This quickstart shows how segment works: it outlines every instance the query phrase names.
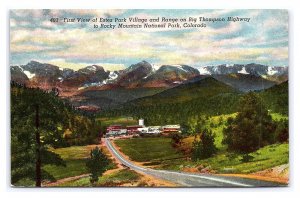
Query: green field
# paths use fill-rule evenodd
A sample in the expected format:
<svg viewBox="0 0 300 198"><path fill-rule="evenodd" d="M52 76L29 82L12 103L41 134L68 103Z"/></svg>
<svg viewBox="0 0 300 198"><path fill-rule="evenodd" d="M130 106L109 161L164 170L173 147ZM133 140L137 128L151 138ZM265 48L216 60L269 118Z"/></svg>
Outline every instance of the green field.
<svg viewBox="0 0 300 198"><path fill-rule="evenodd" d="M97 121L100 121L102 126L106 127L107 126L111 125L115 125L119 124L124 126L129 125L136 125L138 124L138 120L134 119L130 117L106 117L104 118L98 118Z"/></svg>
<svg viewBox="0 0 300 198"><path fill-rule="evenodd" d="M280 165L285 164L289 162L289 144L275 144L271 145L262 148L254 152L249 154L254 157L254 158L248 162L241 162L242 155L226 152L220 152L210 158L204 160L200 160L196 162L186 161L180 165L177 169L186 168L184 167L193 168L197 168L201 166L204 167L211 167L209 168L218 172L216 173L250 173L259 171L274 167Z"/></svg>
<svg viewBox="0 0 300 198"><path fill-rule="evenodd" d="M51 174L56 178L54 179L60 179L88 173L85 165L86 159L87 157L88 159L90 150L85 146L72 146L72 147L53 149L52 151L60 155L62 158L66 163L66 167L59 167L52 165L47 165L42 168Z"/></svg>
<svg viewBox="0 0 300 198"><path fill-rule="evenodd" d="M52 151L60 155L62 158L66 163L66 167L59 167L51 165L47 165L42 168L51 174L56 178L54 179L60 179L79 175L89 173L86 169L86 159L90 157L90 150L97 146L95 145L89 145L87 146L75 146L63 148L53 149ZM114 164L110 163L109 168L113 168Z"/></svg>
<svg viewBox="0 0 300 198"><path fill-rule="evenodd" d="M180 162L184 156L180 151L172 147L171 142L171 138L163 138L165 137L160 138L154 137L156 138L141 138L127 139L123 139L115 140L115 143L120 147L122 152L126 155L130 157L131 160L139 162L145 162L144 165L158 165L161 167L165 167L165 166L169 167L174 166Z"/></svg>
<svg viewBox="0 0 300 198"><path fill-rule="evenodd" d="M99 181L93 186L117 186L128 183L133 183L138 182L139 178L140 180L140 175L132 170L124 169L114 173L100 177L99 176ZM64 183L59 185L59 186L64 187L87 187L92 186L89 180L89 177L85 177L80 179Z"/></svg>
<svg viewBox="0 0 300 198"><path fill-rule="evenodd" d="M116 140L115 142L120 148L123 153L128 156L131 160L139 162L145 162L144 165L157 165L153 168L162 169L181 170L188 168L210 167L210 169L215 171L218 173L250 173L270 168L276 166L288 163L289 155L289 146L287 143L270 145L262 148L255 152L249 154L255 158L248 162L241 162L242 155L227 152L226 150L219 150L217 154L210 158L203 160L195 161L188 160L176 149L172 147L170 138L139 138L135 139L128 139Z"/></svg>

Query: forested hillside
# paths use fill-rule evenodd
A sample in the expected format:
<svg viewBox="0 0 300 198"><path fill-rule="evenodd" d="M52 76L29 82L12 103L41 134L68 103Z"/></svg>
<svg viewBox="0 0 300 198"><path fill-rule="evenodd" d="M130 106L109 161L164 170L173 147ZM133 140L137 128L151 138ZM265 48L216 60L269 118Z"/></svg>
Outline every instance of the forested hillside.
<svg viewBox="0 0 300 198"><path fill-rule="evenodd" d="M286 81L282 83L274 86L261 92L260 95L263 99L267 108L271 110L273 112L280 113L286 115L288 115L288 100L289 102L288 93L288 81Z"/></svg>
<svg viewBox="0 0 300 198"><path fill-rule="evenodd" d="M54 180L53 176L42 168L40 179L37 179L37 166L43 166L48 164L55 165L65 165L64 161L56 154L48 149L76 145L83 145L97 142L98 133L100 127L95 123L94 119L81 115L67 102L60 99L57 95L56 89L48 93L39 89L29 88L15 83L11 83L11 176L12 184L17 185L17 182L27 180L31 181Z"/></svg>
<svg viewBox="0 0 300 198"><path fill-rule="evenodd" d="M137 118L144 118L148 125L179 123L186 123L189 118L202 115L206 116L210 116L234 113L238 110L238 99L245 94L238 91L230 86L210 77L208 77L195 82L187 83L171 89L169 89L155 95L134 100L118 108L102 112L99 116L133 116ZM268 89L258 92L259 96L261 96L266 107L271 111L275 113L285 114L286 116L288 109L288 83L285 82L279 85L276 85Z"/></svg>
<svg viewBox="0 0 300 198"><path fill-rule="evenodd" d="M196 82L188 83L162 92L155 95L134 100L117 109L103 112L101 115L110 116L127 115L145 118L147 125L151 125L173 123L183 123L187 122L187 119L193 116L198 116L199 114L208 115L216 115L232 113L236 111L236 103L241 93L229 86L210 77L207 77Z"/></svg>

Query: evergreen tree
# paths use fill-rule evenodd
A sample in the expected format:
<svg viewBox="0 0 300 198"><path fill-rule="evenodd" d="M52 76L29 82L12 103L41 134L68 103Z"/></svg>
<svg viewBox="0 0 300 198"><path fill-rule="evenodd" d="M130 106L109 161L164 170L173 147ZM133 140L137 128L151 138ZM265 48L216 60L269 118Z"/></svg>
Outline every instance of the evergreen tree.
<svg viewBox="0 0 300 198"><path fill-rule="evenodd" d="M109 160L103 152L97 147L90 151L90 158L86 163L86 165L90 173L90 181L93 185L94 184L98 181L99 176L103 176L102 175L107 169L108 164L109 166Z"/></svg>
<svg viewBox="0 0 300 198"><path fill-rule="evenodd" d="M59 98L56 91L47 92L36 88L31 88L12 82L11 85L11 181L13 185L18 185L19 181L28 180L36 181L36 186L40 186L43 180L54 180L55 178L50 174L43 170L43 166L48 164L65 166L64 162L58 155L51 151L51 148L63 147L76 144L79 145L94 143L98 143L98 133L99 129L97 124L91 116L87 117L80 115L78 111L66 101Z"/></svg>
<svg viewBox="0 0 300 198"><path fill-rule="evenodd" d="M205 159L211 157L215 152L216 154L217 149L214 143L215 139L214 141L215 136L212 132L211 130L204 129L202 133L201 132L200 137L199 139L195 138L193 143L192 150L192 160Z"/></svg>
<svg viewBox="0 0 300 198"><path fill-rule="evenodd" d="M261 99L256 93L250 92L242 97L239 102L239 106L238 113L236 118L229 118L227 121L227 127L223 130L224 136L223 143L228 144L228 149L237 152L246 154L254 151L261 147L274 142L274 131L276 127L272 121L272 119L264 105Z"/></svg>
<svg viewBox="0 0 300 198"><path fill-rule="evenodd" d="M12 87L11 102L11 182L14 184L23 179L29 179L35 181L37 186L41 186L42 180L54 180L54 177L44 170L42 170L42 166L48 164L65 166L64 162L60 157L60 156L48 150L51 145L55 145L58 141L59 135L56 134L59 133L56 122L62 121L61 117L63 117L57 107L60 107L56 100L52 100L55 96L37 89L28 89L24 87Z"/></svg>
<svg viewBox="0 0 300 198"><path fill-rule="evenodd" d="M277 127L275 133L275 137L276 141L281 143L286 142L290 141L289 140L289 135L288 124L288 120L286 119L282 119L278 122L277 123Z"/></svg>

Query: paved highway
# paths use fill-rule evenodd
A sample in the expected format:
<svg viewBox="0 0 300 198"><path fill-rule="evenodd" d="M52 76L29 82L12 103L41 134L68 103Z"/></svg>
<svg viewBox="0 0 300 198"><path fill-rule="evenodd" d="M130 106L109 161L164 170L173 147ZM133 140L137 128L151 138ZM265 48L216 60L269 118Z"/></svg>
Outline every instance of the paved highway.
<svg viewBox="0 0 300 198"><path fill-rule="evenodd" d="M266 187L279 186L278 183L262 181L260 180L248 179L237 177L222 176L207 174L200 174L180 172L163 170L157 170L136 165L124 158L114 146L113 146L108 138L105 138L105 142L110 152L124 165L128 167L133 170L141 172L155 177L161 179L169 181L173 183L177 184L182 187Z"/></svg>

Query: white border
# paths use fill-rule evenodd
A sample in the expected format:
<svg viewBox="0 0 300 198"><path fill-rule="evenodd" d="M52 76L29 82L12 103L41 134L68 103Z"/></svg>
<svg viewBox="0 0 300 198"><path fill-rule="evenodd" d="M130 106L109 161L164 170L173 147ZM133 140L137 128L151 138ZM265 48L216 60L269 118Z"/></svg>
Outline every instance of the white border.
<svg viewBox="0 0 300 198"><path fill-rule="evenodd" d="M2 107L1 116L0 159L0 182L1 197L21 197L25 196L38 197L44 196L48 197L59 196L64 196L80 197L85 196L98 197L108 197L115 196L122 197L126 196L149 197L158 196L179 197L183 197L187 196L192 197L239 197L269 196L273 198L286 196L294 198L300 189L299 156L296 151L300 151L300 132L299 127L295 124L300 120L297 116L297 110L300 110L299 105L296 101L300 101L299 92L296 86L300 84L299 80L300 76L299 70L300 64L299 57L297 60L295 55L299 54L299 39L300 33L299 29L300 13L297 7L300 8L296 0L209 0L205 1L195 0L151 0L85 0L11 0L7 1L3 0L0 3L1 7L0 14L0 44L1 42L0 65L2 70L1 74L0 93L2 93L0 107ZM8 68L9 55L8 10L17 8L38 9L44 8L69 9L74 8L91 9L95 8L100 9L114 9L118 8L127 9L136 9L140 8L149 9L218 9L288 9L290 18L289 50L290 54L289 74L290 94L290 152L291 176L290 187L286 188L263 188L247 189L201 188L179 189L146 189L132 188L128 189L120 188L92 188L87 189L73 188L37 189L17 189L9 187L9 93L9 66Z"/></svg>

